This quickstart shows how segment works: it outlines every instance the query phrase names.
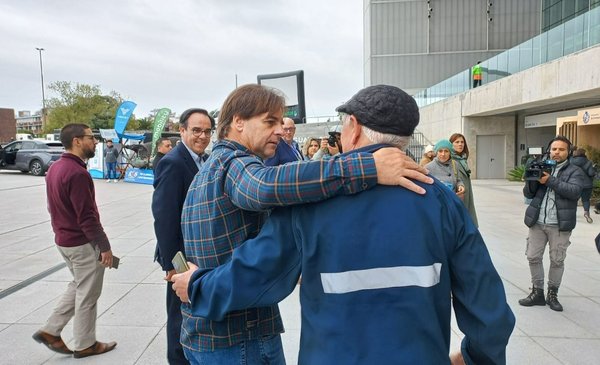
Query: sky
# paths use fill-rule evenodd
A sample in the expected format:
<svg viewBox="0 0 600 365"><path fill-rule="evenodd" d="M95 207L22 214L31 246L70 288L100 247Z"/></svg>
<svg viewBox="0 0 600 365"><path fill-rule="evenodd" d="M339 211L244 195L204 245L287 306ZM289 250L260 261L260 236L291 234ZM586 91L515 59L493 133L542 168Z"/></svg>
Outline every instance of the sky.
<svg viewBox="0 0 600 365"><path fill-rule="evenodd" d="M58 0L46 1L24 0L3 0L0 4L0 108L35 111L41 109L42 101L39 52L35 49L41 47L46 100L56 95L46 87L57 80L100 86L103 95L115 91L125 99L137 102L136 117L145 117L153 109L167 107L178 115L187 108L199 107L211 110L220 108L227 95L238 85L257 82L257 75L304 70L306 113L308 117L336 115L335 108L363 87L363 1L349 0L120 0Z"/></svg>

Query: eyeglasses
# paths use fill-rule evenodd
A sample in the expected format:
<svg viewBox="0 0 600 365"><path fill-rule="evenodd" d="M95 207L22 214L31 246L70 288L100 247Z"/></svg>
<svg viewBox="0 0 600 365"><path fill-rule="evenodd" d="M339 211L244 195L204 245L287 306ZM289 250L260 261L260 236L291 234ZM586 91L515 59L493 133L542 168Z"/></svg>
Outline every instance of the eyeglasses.
<svg viewBox="0 0 600 365"><path fill-rule="evenodd" d="M208 129L192 128L191 131L193 135L193 136L198 137L202 136L203 134L207 137L209 137L213 135L214 131L214 129Z"/></svg>
<svg viewBox="0 0 600 365"><path fill-rule="evenodd" d="M282 128L283 130L283 132L288 133L292 132L296 130L296 127L285 127L287 128Z"/></svg>
<svg viewBox="0 0 600 365"><path fill-rule="evenodd" d="M87 137L92 139L95 140L96 140L96 137L93 135L79 135L81 136L76 136L76 138L83 138Z"/></svg>

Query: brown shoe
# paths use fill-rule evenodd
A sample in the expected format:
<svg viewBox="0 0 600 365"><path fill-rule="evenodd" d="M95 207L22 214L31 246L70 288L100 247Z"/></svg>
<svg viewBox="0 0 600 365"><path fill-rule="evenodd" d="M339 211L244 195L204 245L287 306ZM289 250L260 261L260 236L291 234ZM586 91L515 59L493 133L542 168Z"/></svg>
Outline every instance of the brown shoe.
<svg viewBox="0 0 600 365"><path fill-rule="evenodd" d="M95 344L83 350L79 351L74 351L73 355L75 359L76 358L82 358L102 354L108 352L112 350L116 347L117 343L113 342L105 343L96 341Z"/></svg>
<svg viewBox="0 0 600 365"><path fill-rule="evenodd" d="M65 354L72 354L73 352L66 345L60 336L54 336L46 332L39 330L31 336L37 342L46 345L49 349L58 353Z"/></svg>

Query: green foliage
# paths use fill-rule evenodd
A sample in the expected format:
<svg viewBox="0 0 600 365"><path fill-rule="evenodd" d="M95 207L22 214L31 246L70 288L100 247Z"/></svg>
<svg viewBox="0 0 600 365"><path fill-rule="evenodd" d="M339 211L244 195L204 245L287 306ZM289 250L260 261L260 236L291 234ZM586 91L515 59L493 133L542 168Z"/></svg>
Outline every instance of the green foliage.
<svg viewBox="0 0 600 365"><path fill-rule="evenodd" d="M590 199L591 204L594 205L599 202L600 202L600 180L594 180L593 186L592 195Z"/></svg>
<svg viewBox="0 0 600 365"><path fill-rule="evenodd" d="M600 166L600 149L598 149L588 145L586 145L582 147L586 150L586 157L598 166Z"/></svg>
<svg viewBox="0 0 600 365"><path fill-rule="evenodd" d="M148 117L144 118L136 119L137 125L138 123L138 128L135 130L146 130L151 131L153 127L153 119L152 119Z"/></svg>
<svg viewBox="0 0 600 365"><path fill-rule="evenodd" d="M115 113L123 98L117 93L113 91L108 95L102 95L99 85L90 85L77 83L72 86L71 82L59 81L49 85L48 89L54 91L58 96L48 100L47 104L49 109L45 131L46 133L50 133L55 129L60 129L65 125L71 123L85 123L93 129L100 128L104 129L113 127Z"/></svg>
<svg viewBox="0 0 600 365"><path fill-rule="evenodd" d="M525 169L525 165L521 165L516 167L509 171L507 175L507 179L510 181L522 181L522 179Z"/></svg>

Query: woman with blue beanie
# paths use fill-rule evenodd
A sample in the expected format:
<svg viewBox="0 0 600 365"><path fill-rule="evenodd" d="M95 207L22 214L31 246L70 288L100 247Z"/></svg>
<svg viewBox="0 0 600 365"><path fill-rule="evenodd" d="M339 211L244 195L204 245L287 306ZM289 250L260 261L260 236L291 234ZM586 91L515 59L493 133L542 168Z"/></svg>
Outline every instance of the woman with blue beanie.
<svg viewBox="0 0 600 365"><path fill-rule="evenodd" d="M450 189L459 195L459 198L463 194L465 189L463 181L459 177L457 170L456 162L450 158L453 151L453 145L448 139L442 139L435 144L434 149L436 156L433 161L425 166L429 171L431 176L432 176L439 180Z"/></svg>

